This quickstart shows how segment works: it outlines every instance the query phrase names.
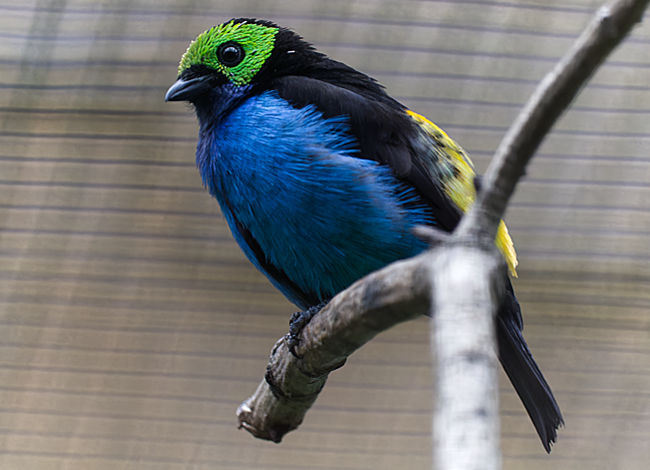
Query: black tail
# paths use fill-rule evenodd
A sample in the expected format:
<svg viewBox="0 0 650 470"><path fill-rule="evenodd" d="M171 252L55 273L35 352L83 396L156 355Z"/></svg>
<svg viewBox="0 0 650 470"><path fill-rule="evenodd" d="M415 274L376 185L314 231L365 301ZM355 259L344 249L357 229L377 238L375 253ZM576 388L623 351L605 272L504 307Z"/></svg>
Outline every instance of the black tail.
<svg viewBox="0 0 650 470"><path fill-rule="evenodd" d="M555 442L557 435L557 428L563 424L563 418L550 388L537 365L522 335L523 324L519 305L508 279L506 295L497 316L496 325L499 358L504 369L526 409L530 417L546 451L550 453L551 443Z"/></svg>

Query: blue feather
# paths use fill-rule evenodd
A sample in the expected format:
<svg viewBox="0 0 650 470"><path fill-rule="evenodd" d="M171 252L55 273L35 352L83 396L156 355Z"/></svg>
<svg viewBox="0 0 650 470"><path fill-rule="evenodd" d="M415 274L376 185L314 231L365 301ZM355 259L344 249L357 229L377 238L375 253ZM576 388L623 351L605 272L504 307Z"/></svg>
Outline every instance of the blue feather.
<svg viewBox="0 0 650 470"><path fill-rule="evenodd" d="M413 225L430 224L451 232L474 196L474 174L463 151L429 120L412 112L386 94L375 80L314 50L295 33L265 21L238 18L200 35L182 58L179 78L164 95L167 101L190 101L195 107L200 126L196 160L205 185L218 200L234 236L247 256L285 295L305 312L291 319L293 339L318 306L366 274L396 260L417 254L427 247L410 233ZM521 311L505 271L506 289L497 314L496 331L500 360L523 402L547 451L555 440L557 427L563 422L561 412L522 335ZM250 35L242 45L240 33L244 26L273 33L273 46L263 41L251 50L245 48L257 40ZM231 57L221 57L226 41L238 52ZM508 255L514 268L514 251L504 230ZM247 57L258 64L260 69L242 62Z"/></svg>
<svg viewBox="0 0 650 470"><path fill-rule="evenodd" d="M409 231L415 224L431 224L433 220L430 209L420 199L414 189L395 178L389 168L373 161L356 157L355 142L348 132L347 118L343 117L325 119L312 105L297 110L272 91L248 99L213 126L202 130L197 151L197 162L204 184L218 201L235 238L249 259L292 301L303 309L318 301L327 300L364 275L398 259L414 255L427 247Z"/></svg>

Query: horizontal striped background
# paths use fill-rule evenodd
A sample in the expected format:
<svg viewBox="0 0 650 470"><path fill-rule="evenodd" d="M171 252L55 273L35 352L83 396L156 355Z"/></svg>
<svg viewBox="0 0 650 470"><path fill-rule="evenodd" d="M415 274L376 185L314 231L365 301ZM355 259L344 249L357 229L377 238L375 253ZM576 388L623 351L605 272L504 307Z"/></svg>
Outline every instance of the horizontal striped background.
<svg viewBox="0 0 650 470"><path fill-rule="evenodd" d="M436 121L470 152L478 167L483 170L505 130L537 82L578 35L600 2L592 0L433 1L331 0L327 2L274 0L172 1L0 0L0 468L5 469L345 469L429 469L432 386L426 319L402 325L372 341L333 376L303 425L279 446L256 440L236 429L234 411L260 381L272 343L285 331L292 308L246 261L234 243L214 201L203 190L193 162L197 125L189 107L161 101L166 89L174 81L178 59L196 33L236 15L262 17L296 29L321 50L376 77L403 103ZM505 469L643 469L650 459L650 156L650 29L646 20L598 72L540 150L506 215L522 261L515 287L524 308L527 338L563 409L567 423L550 457L545 455L523 409L506 379L501 385Z"/></svg>

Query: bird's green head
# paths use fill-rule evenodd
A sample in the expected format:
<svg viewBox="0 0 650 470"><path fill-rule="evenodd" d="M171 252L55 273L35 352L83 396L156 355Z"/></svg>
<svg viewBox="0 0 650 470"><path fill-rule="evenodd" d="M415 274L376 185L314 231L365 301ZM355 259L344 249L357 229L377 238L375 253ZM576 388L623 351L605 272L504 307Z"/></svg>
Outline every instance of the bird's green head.
<svg viewBox="0 0 650 470"><path fill-rule="evenodd" d="M279 28L269 23L261 22L250 22L241 19L231 21L211 28L201 34L191 43L181 59L178 70L181 75L195 66L203 66L221 73L227 80L236 85L248 85L273 52L275 40Z"/></svg>
<svg viewBox="0 0 650 470"><path fill-rule="evenodd" d="M292 73L310 62L310 57L322 57L298 35L269 21L244 18L237 18L213 27L202 33L191 43L181 59L178 70L179 74L177 82L167 91L166 101L186 100L196 103L210 91L226 85L237 88L249 88L254 85L261 86L266 82L277 76Z"/></svg>

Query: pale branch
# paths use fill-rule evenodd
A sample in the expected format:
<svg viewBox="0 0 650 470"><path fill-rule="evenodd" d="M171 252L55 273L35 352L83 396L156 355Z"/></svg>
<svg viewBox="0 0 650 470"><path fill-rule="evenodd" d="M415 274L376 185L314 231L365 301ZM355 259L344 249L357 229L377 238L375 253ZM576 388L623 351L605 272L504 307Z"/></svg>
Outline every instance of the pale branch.
<svg viewBox="0 0 650 470"><path fill-rule="evenodd" d="M499 433L497 364L494 319L504 276L497 267L499 258L495 256L494 241L498 226L516 185L537 148L556 120L568 106L583 85L605 58L641 18L649 0L622 0L600 10L570 50L540 84L502 140L482 182L482 188L473 207L460 223L450 242L435 249L437 265L432 266L433 318L431 336L438 367L436 411L434 415L434 468L441 470L497 470L501 468ZM466 295L453 295L461 290Z"/></svg>
<svg viewBox="0 0 650 470"><path fill-rule="evenodd" d="M436 297L432 299L432 310L435 314L431 323L431 337L433 357L437 364L434 423L434 468L441 470L455 470L470 469L495 470L501 467L498 392L498 362L493 321L502 293L506 269L505 264L493 246L491 250L485 250L479 247L457 245L435 250L432 271L432 286Z"/></svg>
<svg viewBox="0 0 650 470"><path fill-rule="evenodd" d="M237 413L240 426L257 437L279 442L285 434L299 425L325 383L328 373L342 365L350 354L381 332L396 324L430 312L436 312L434 336L440 363L438 390L441 398L436 407L436 460L442 470L468 468L499 469L497 394L495 370L496 360L492 320L503 277L494 273L500 261L493 244L498 224L517 183L531 157L551 127L595 69L638 21L650 0L621 0L608 7L602 8L569 52L543 81L507 133L485 175L477 201L451 236L428 230L417 230L417 235L437 245L435 249L411 259L395 263L360 280L338 295L311 320L302 332L296 351L299 358L290 353L284 337L277 342L272 352L265 378L252 396L239 406ZM445 455L459 458L459 449L465 451L477 443L485 446L476 450L477 460L463 460L455 466ZM464 408L456 403L459 387L464 391L470 388L475 392ZM476 339L455 344L449 336ZM447 331L462 327L466 332L453 335ZM470 379L459 368L474 370ZM467 417L471 414L473 419L449 418L454 414ZM452 414L438 413L449 406ZM449 295L459 290L468 295ZM479 431L466 428L477 425ZM476 416L486 419L477 423ZM484 402L475 401L483 395ZM456 265L466 266L456 271Z"/></svg>
<svg viewBox="0 0 650 470"><path fill-rule="evenodd" d="M240 405L237 414L240 426L259 438L280 442L283 435L297 427L322 388L329 373L342 365L348 356L380 333L399 323L428 313L430 307L429 252L415 257L394 263L361 279L332 299L303 329L294 355L289 352L285 336L278 341L271 354L265 377L253 395Z"/></svg>
<svg viewBox="0 0 650 470"><path fill-rule="evenodd" d="M503 216L508 202L534 153L555 122L566 109L593 73L612 51L641 19L650 0L620 0L599 9L589 24L570 49L538 86L502 140L482 180L482 189L471 211L462 220L457 230L461 234L494 240L500 220Z"/></svg>

